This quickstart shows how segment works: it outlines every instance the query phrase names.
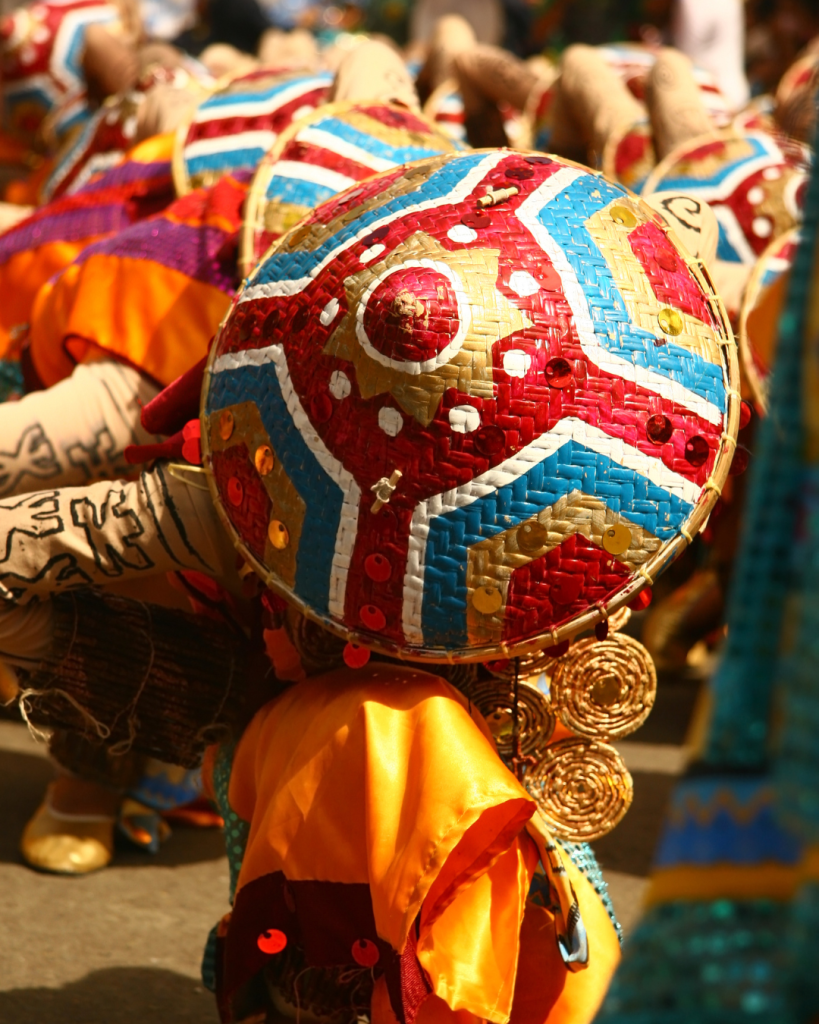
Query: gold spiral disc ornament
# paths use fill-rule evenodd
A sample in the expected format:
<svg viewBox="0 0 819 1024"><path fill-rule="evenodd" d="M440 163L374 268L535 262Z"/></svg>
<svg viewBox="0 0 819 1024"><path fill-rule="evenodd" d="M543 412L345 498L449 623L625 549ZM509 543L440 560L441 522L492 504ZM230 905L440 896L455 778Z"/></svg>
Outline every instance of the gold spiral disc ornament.
<svg viewBox="0 0 819 1024"><path fill-rule="evenodd" d="M514 736L515 728L515 685L502 679L478 680L462 689L465 694L485 718L494 738L501 757L509 759L521 754L525 756L541 755L554 730L555 720L545 696L535 687L523 681L518 682L517 703L517 732L520 743L519 751L515 750Z"/></svg>
<svg viewBox="0 0 819 1024"><path fill-rule="evenodd" d="M657 682L656 672L651 656L642 644L630 637L617 633L602 641L584 640L577 643L555 664L551 677L550 698L553 710L559 720L574 734L589 738L621 738L636 730L647 718L655 702Z"/></svg>
<svg viewBox="0 0 819 1024"><path fill-rule="evenodd" d="M590 842L605 836L620 822L630 806L633 796L632 779L619 753L610 745L582 738L569 738L557 742L548 747L541 761L526 776L525 785L557 835L572 842Z"/></svg>

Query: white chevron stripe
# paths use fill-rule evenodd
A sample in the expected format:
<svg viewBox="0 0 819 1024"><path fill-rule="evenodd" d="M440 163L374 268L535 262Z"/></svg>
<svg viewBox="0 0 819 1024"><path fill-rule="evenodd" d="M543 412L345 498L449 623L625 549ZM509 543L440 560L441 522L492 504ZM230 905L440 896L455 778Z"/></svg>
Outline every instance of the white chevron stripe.
<svg viewBox="0 0 819 1024"><path fill-rule="evenodd" d="M460 487L443 492L420 503L413 512L403 590L403 630L408 643L423 643L422 617L424 588L426 546L431 521L457 508L463 508L513 482L571 441L575 441L648 479L654 484L688 504L695 504L702 490L698 485L669 469L658 459L646 455L634 447L575 417L567 417L558 422L549 432L541 435L515 455Z"/></svg>
<svg viewBox="0 0 819 1024"><path fill-rule="evenodd" d="M331 132L317 127L308 127L298 133L298 141L324 149L377 171L388 170L395 166L394 162L370 153L354 144L335 135Z"/></svg>
<svg viewBox="0 0 819 1024"><path fill-rule="evenodd" d="M340 253L357 244L360 239L370 234L378 228L392 223L418 212L459 202L471 193L476 186L498 163L507 157L508 152L500 150L489 155L481 161L444 197L426 200L404 209L393 212L368 224L356 235L331 250L323 260L312 269L309 275L295 280L286 280L256 285L250 284L241 294L238 300L240 304L260 298L289 296L301 293L321 272L325 267L336 259Z"/></svg>
<svg viewBox="0 0 819 1024"><path fill-rule="evenodd" d="M261 149L264 153L269 150L278 137L275 132L267 130L259 130L212 138L201 139L184 146L184 160L189 161L197 157L233 152L243 149Z"/></svg>
<svg viewBox="0 0 819 1024"><path fill-rule="evenodd" d="M604 348L596 335L591 312L586 295L564 251L539 219L540 211L576 179L588 173L582 169L566 167L551 176L521 204L517 211L518 217L550 259L563 284L563 290L572 312L582 349L587 358L602 369L673 401L711 423L717 425L723 423L723 412L716 406L679 383L652 370L639 366Z"/></svg>
<svg viewBox="0 0 819 1024"><path fill-rule="evenodd" d="M309 182L332 189L336 193L341 191L356 183L356 179L324 167L307 163L300 163L296 161L282 160L270 165L274 176Z"/></svg>

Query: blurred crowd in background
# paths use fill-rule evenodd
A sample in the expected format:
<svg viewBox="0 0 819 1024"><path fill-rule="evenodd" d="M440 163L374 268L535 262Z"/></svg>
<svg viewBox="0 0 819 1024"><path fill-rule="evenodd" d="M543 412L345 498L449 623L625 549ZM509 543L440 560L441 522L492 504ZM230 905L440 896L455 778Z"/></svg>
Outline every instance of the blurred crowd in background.
<svg viewBox="0 0 819 1024"><path fill-rule="evenodd" d="M819 5L813 0L656 0L359 0L350 3L327 0L140 0L147 36L171 41L196 55L216 41L255 54L264 31L271 27L287 30L301 27L314 33L321 42L332 42L343 34L364 31L386 35L400 45L421 44L430 34L436 19L446 13L459 13L472 23L479 41L500 45L523 58L539 53L555 56L572 43L598 44L626 40L654 45L674 45L696 58L699 64L718 76L724 69L724 47L742 47L749 91L752 96L771 91L789 65L819 31ZM4 0L3 9L13 9L15 0ZM726 27L734 23L735 31L728 39Z"/></svg>

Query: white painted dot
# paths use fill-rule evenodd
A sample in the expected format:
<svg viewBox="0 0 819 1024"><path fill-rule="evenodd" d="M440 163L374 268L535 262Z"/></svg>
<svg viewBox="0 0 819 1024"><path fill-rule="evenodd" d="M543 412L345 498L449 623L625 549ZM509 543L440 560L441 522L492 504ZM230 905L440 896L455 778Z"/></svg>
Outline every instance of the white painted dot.
<svg viewBox="0 0 819 1024"><path fill-rule="evenodd" d="M395 437L401 430L404 424L402 415L398 410L390 407L384 407L379 411L378 418L379 427L390 437Z"/></svg>
<svg viewBox="0 0 819 1024"><path fill-rule="evenodd" d="M449 410L449 420L451 428L453 432L462 433L470 433L476 430L480 425L481 419L479 411L473 407L468 405L458 405Z"/></svg>
<svg viewBox="0 0 819 1024"><path fill-rule="evenodd" d="M329 389L332 396L339 400L343 400L351 394L352 386L350 380L343 371L334 371L330 378Z"/></svg>
<svg viewBox="0 0 819 1024"><path fill-rule="evenodd" d="M363 264L370 262L385 251L386 246L381 243L376 243L363 252L360 257L360 262Z"/></svg>
<svg viewBox="0 0 819 1024"><path fill-rule="evenodd" d="M31 64L36 60L37 54L36 50L32 47L26 46L22 48L20 55L20 60L23 65L27 66Z"/></svg>
<svg viewBox="0 0 819 1024"><path fill-rule="evenodd" d="M478 236L475 230L463 224L458 224L449 229L447 234L449 239L457 243L465 244L476 240Z"/></svg>
<svg viewBox="0 0 819 1024"><path fill-rule="evenodd" d="M766 180L771 181L778 180L782 175L782 171L780 167L774 166L765 168L762 172L762 177Z"/></svg>
<svg viewBox="0 0 819 1024"><path fill-rule="evenodd" d="M124 139L132 139L136 136L138 124L136 116L130 116L124 120L121 128Z"/></svg>
<svg viewBox="0 0 819 1024"><path fill-rule="evenodd" d="M756 206L763 202L765 198L765 192L760 186L754 186L748 192L747 197L749 204Z"/></svg>
<svg viewBox="0 0 819 1024"><path fill-rule="evenodd" d="M521 297L525 297L533 295L539 291L540 287L538 283L532 275L527 271L514 271L510 277L509 284L510 289L516 294Z"/></svg>
<svg viewBox="0 0 819 1024"><path fill-rule="evenodd" d="M50 37L50 31L43 25L38 25L31 34L31 39L35 44L40 45L49 41Z"/></svg>
<svg viewBox="0 0 819 1024"><path fill-rule="evenodd" d="M505 371L509 376L523 378L531 365L531 356L525 351L518 349L512 349L503 353L503 366Z"/></svg>
<svg viewBox="0 0 819 1024"><path fill-rule="evenodd" d="M766 238L772 234L772 224L769 218L765 217L755 217L752 223L752 231L757 237Z"/></svg>
<svg viewBox="0 0 819 1024"><path fill-rule="evenodd" d="M334 297L327 303L320 315L320 323L324 326L328 326L335 318L338 312L340 304L338 299Z"/></svg>

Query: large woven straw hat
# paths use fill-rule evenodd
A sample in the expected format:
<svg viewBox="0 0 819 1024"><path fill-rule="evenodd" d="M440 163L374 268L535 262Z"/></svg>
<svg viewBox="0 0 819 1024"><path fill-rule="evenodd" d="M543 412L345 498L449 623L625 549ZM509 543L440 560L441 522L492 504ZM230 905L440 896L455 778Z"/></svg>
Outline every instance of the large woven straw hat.
<svg viewBox="0 0 819 1024"><path fill-rule="evenodd" d="M60 130L62 135L84 121L90 114L86 100L86 85L82 63L85 49L85 34L90 25L102 25L118 36L128 31L119 4L91 0L50 0L30 5L21 5L0 20L0 58L3 86L3 128L11 134L30 140L34 139L45 118L62 107Z"/></svg>
<svg viewBox="0 0 819 1024"><path fill-rule="evenodd" d="M242 270L246 273L252 269L274 241L322 202L360 181L398 165L461 149L461 145L426 118L395 104L376 101L349 101L325 105L311 112L282 132L273 147L262 160L254 177L246 205L241 250Z"/></svg>
<svg viewBox="0 0 819 1024"><path fill-rule="evenodd" d="M221 83L214 93L200 105L191 119L180 127L177 134L173 160L174 185L181 196L198 187L211 185L227 174L246 180L251 178L264 154L273 146L281 132L291 124L326 101L333 81L331 74L299 71L280 71L262 68Z"/></svg>
<svg viewBox="0 0 819 1024"><path fill-rule="evenodd" d="M801 222L811 154L807 148L783 136L752 130L744 132L729 128L718 135L705 135L682 144L657 165L641 191L644 196L663 190L678 190L688 192L707 202L714 211L720 224L720 236L717 257L725 261L753 265L772 240Z"/></svg>
<svg viewBox="0 0 819 1024"><path fill-rule="evenodd" d="M590 628L635 598L700 529L719 494L733 455L740 405L735 347L721 305L701 269L640 199L578 165L537 154L493 150L440 156L384 173L330 199L273 247L241 290L214 343L205 378L202 417L203 454L214 500L236 546L265 582L304 613L354 644L403 658L474 661L532 653Z"/></svg>

